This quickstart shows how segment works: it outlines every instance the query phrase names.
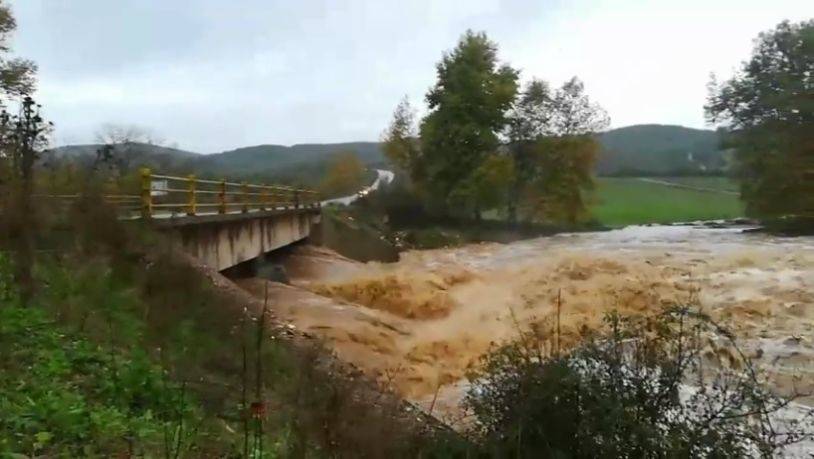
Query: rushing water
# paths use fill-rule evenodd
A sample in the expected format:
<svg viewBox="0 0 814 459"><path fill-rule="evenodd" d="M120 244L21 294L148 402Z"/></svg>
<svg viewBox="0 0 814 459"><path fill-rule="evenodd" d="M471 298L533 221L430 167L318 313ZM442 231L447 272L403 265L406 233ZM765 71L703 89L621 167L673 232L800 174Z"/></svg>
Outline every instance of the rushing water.
<svg viewBox="0 0 814 459"><path fill-rule="evenodd" d="M273 288L279 315L302 330L324 337L340 356L391 385L411 400L427 405L439 389L435 410L452 414L459 402L464 375L493 344L516 337L519 328L549 326L558 296L562 301L562 338L565 343L576 341L581 327L599 327L603 314L612 308L632 313L653 310L662 304L693 301L731 328L769 373L778 390L789 390L793 375L803 375L801 389L814 389L814 237L783 238L757 233L745 233L743 228L716 228L689 226L630 227L608 232L564 234L505 244L486 243L448 249L406 252L397 263L358 263L316 247L301 247L285 261L294 286ZM261 280L243 282L247 289L257 289Z"/></svg>

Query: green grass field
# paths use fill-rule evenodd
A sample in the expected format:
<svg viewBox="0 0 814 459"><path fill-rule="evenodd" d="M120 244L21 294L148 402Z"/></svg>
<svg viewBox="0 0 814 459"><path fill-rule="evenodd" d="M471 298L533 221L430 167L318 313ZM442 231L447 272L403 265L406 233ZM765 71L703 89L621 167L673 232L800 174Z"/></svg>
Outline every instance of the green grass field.
<svg viewBox="0 0 814 459"><path fill-rule="evenodd" d="M739 187L737 182L729 178L723 177L702 177L670 177L658 178L661 180L667 181L678 184L694 187L715 189L733 192L739 192Z"/></svg>
<svg viewBox="0 0 814 459"><path fill-rule="evenodd" d="M698 191L642 181L636 178L597 178L597 187L592 197L591 212L596 219L603 224L616 227L634 224L655 223L733 218L743 216L744 208L737 195L732 194ZM657 179L685 185L733 191L738 188L726 178L712 177L681 177Z"/></svg>

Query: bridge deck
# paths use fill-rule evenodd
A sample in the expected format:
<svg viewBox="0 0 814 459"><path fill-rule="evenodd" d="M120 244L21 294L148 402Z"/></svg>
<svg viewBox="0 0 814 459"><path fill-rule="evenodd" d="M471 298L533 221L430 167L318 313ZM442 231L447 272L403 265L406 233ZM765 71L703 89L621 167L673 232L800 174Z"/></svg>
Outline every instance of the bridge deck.
<svg viewBox="0 0 814 459"><path fill-rule="evenodd" d="M187 215L183 213L154 213L151 217L150 221L157 226L166 227L172 227L212 223L220 223L270 217L286 214L315 214L320 212L319 206L297 207L279 207L271 209L250 209L245 212L230 212L226 213L210 212L198 212L194 215ZM126 217L123 219L136 220L142 220L141 215L132 217Z"/></svg>

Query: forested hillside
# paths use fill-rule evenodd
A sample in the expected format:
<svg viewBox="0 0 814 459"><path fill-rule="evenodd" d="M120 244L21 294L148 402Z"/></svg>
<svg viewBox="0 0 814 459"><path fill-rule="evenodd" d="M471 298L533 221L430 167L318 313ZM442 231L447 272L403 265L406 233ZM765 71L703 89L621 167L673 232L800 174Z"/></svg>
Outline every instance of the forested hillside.
<svg viewBox="0 0 814 459"><path fill-rule="evenodd" d="M203 175L255 178L284 177L306 182L314 177L323 175L331 158L338 153L354 151L366 166L376 166L385 163L379 142L348 142L350 143L279 145L262 145L240 148L213 154L198 154L178 149L139 143L132 143L126 153L130 165L144 165L165 170L175 170L186 173L193 172ZM602 149L596 169L599 175L653 175L712 172L720 170L726 166L725 156L719 146L719 137L715 131L665 125L636 125L603 132L598 138ZM100 145L68 145L54 149L58 157L91 161Z"/></svg>
<svg viewBox="0 0 814 459"><path fill-rule="evenodd" d="M374 164L384 161L378 143L374 142L353 142L351 143L319 144L299 144L291 146L273 145L262 145L242 148L199 157L196 162L196 168L205 172L228 171L239 174L250 174L262 170L284 170L326 160L338 152L347 151L353 151L365 164Z"/></svg>
<svg viewBox="0 0 814 459"><path fill-rule="evenodd" d="M598 159L597 172L601 175L619 175L682 174L719 171L726 166L725 156L721 149L719 136L715 131L686 128L681 126L647 124L649 125L637 125L611 130L601 134L599 140L603 150Z"/></svg>
<svg viewBox="0 0 814 459"><path fill-rule="evenodd" d="M195 173L202 176L254 179L272 179L276 178L305 183L314 183L324 176L332 159L337 155L344 152L354 152L365 165L374 166L382 163L383 159L378 142L360 142L325 144L300 144L291 146L273 145L263 145L248 147L212 154L200 154L187 151L142 143L134 142L114 146L116 160L124 163L126 168L147 166L166 172L181 173ZM58 147L50 152L49 158L53 161L75 161L86 164L93 161L102 145L95 144Z"/></svg>
<svg viewBox="0 0 814 459"><path fill-rule="evenodd" d="M163 146L137 142L131 142L115 146L116 158L125 168L136 167L150 167L165 170L175 170L192 163L202 156L196 153ZM85 165L93 162L102 148L101 144L86 144L82 145L72 145L59 147L45 153L44 164L56 162L75 162Z"/></svg>

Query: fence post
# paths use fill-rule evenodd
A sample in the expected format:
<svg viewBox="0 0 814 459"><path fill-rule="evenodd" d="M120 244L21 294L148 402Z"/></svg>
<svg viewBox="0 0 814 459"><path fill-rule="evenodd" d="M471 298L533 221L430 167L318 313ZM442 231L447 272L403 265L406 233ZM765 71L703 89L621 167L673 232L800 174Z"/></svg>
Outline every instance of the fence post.
<svg viewBox="0 0 814 459"><path fill-rule="evenodd" d="M246 181L242 182L242 192L241 196L242 200L242 212L246 213L247 211L248 213L248 200L247 202L248 185Z"/></svg>
<svg viewBox="0 0 814 459"><path fill-rule="evenodd" d="M226 182L224 178L220 182L220 187L218 197L219 210L218 210L220 214L226 214Z"/></svg>
<svg viewBox="0 0 814 459"><path fill-rule="evenodd" d="M188 181L188 202L187 215L192 216L196 214L196 175L190 175L187 177Z"/></svg>
<svg viewBox="0 0 814 459"><path fill-rule="evenodd" d="M150 219L152 212L152 195L151 191L152 176L149 168L140 168L141 180L141 214L143 219Z"/></svg>

